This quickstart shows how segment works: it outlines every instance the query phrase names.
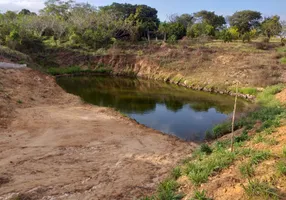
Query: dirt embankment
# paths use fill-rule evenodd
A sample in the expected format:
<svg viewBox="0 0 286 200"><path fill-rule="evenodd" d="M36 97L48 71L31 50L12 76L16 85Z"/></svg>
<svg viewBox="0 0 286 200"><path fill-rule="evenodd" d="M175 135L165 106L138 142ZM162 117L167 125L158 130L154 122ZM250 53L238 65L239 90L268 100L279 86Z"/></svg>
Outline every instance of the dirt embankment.
<svg viewBox="0 0 286 200"><path fill-rule="evenodd" d="M195 145L180 141L173 137L167 136L137 124L123 117L110 109L97 107L82 103L79 98L64 92L56 83L54 78L30 69L17 70L11 69L0 69L0 133L1 137L0 146L0 199L8 199L16 196L29 199L131 199L154 192L158 183L166 177L172 167L180 160L192 152Z"/></svg>
<svg viewBox="0 0 286 200"><path fill-rule="evenodd" d="M85 55L77 52L73 52L65 50L52 51L49 55L52 59L54 63L47 63L47 66L55 66L66 67L74 65L79 65L86 69L105 68L111 69L114 75L122 75L135 76L166 81L198 90L229 94L233 94L235 84L238 80L240 87L254 87L259 88L283 82L286 83L286 65L280 64L279 59L279 55L275 49L265 50L258 50L249 44L242 44L241 48L238 44L220 44L220 47L210 47L206 46L200 47L188 47L180 46L176 47L172 46L166 47L150 47L146 49L138 50L126 50L122 53L119 49L111 51L106 55L98 56L87 54ZM240 95L244 98L251 97L246 95Z"/></svg>

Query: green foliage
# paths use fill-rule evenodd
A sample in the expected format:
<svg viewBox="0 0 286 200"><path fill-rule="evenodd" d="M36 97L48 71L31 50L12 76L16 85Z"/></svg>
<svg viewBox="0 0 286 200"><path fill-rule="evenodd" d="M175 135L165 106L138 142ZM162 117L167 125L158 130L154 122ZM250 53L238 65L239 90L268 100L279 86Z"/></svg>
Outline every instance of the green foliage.
<svg viewBox="0 0 286 200"><path fill-rule="evenodd" d="M171 174L172 178L174 178L176 180L182 175L181 168L180 167L176 167L172 170Z"/></svg>
<svg viewBox="0 0 286 200"><path fill-rule="evenodd" d="M258 180L254 180L252 181L250 180L247 186L243 186L244 189L247 195L252 198L255 197L262 197L266 199L279 199L280 196L279 195L276 188L273 188L269 183L265 182L261 182Z"/></svg>
<svg viewBox="0 0 286 200"><path fill-rule="evenodd" d="M258 92L256 88L248 87L244 87L246 88L240 88L238 89L239 93L253 95L257 95Z"/></svg>
<svg viewBox="0 0 286 200"><path fill-rule="evenodd" d="M171 44L175 44L177 42L177 38L176 35L171 35L168 39L167 41Z"/></svg>
<svg viewBox="0 0 286 200"><path fill-rule="evenodd" d="M211 200L211 199L207 197L206 192L205 190L201 191L195 191L195 192L193 196L190 200Z"/></svg>
<svg viewBox="0 0 286 200"><path fill-rule="evenodd" d="M250 42L251 40L251 36L249 32L245 32L242 36L242 41L245 42Z"/></svg>
<svg viewBox="0 0 286 200"><path fill-rule="evenodd" d="M256 131L261 132L270 129L273 127L278 127L282 118L286 117L286 113L285 109L281 106L279 101L274 97L275 94L281 92L285 85L279 84L280 85L269 86L262 92L257 95L257 101L261 106L261 108L255 111L250 113L246 116L239 119L235 122L235 129L245 127L246 131L252 129L257 122L261 122L261 127ZM208 139L214 139L223 136L223 135L231 132L231 123L232 122L228 121L217 125L207 132L206 137Z"/></svg>
<svg viewBox="0 0 286 200"><path fill-rule="evenodd" d="M230 27L228 30L228 31L231 35L232 39L235 40L239 39L239 37L240 35L237 27Z"/></svg>
<svg viewBox="0 0 286 200"><path fill-rule="evenodd" d="M235 13L231 16L229 18L230 25L237 28L239 33L242 35L249 32L252 29L258 26L259 26L259 21L262 17L260 12L248 10L242 10L244 11L239 11Z"/></svg>
<svg viewBox="0 0 286 200"><path fill-rule="evenodd" d="M212 150L208 144L205 143L200 146L200 150L203 154L204 153L208 155L212 153Z"/></svg>
<svg viewBox="0 0 286 200"><path fill-rule="evenodd" d="M282 26L280 22L280 17L278 16L272 16L274 17L267 18L262 22L261 27L263 34L269 38L279 34L282 30Z"/></svg>
<svg viewBox="0 0 286 200"><path fill-rule="evenodd" d="M219 16L214 13L216 12L205 11L207 10L203 10L201 11L194 14L194 15L197 19L198 20L213 27L216 29L220 28L225 24L226 24L225 18L223 16Z"/></svg>
<svg viewBox="0 0 286 200"><path fill-rule="evenodd" d="M250 178L250 177L254 176L254 169L252 164L248 162L241 164L239 167L240 172L242 176L246 178Z"/></svg>
<svg viewBox="0 0 286 200"><path fill-rule="evenodd" d="M227 167L232 163L235 158L235 154L226 150L222 150L214 152L211 155L207 156L200 160L196 160L189 163L188 163L185 171L187 175L193 183L193 184L198 185L207 181L209 176L213 174L215 172Z"/></svg>
<svg viewBox="0 0 286 200"><path fill-rule="evenodd" d="M280 59L280 63L285 64L286 64L286 57L284 57Z"/></svg>
<svg viewBox="0 0 286 200"><path fill-rule="evenodd" d="M270 152L266 151L258 151L256 152L251 156L250 163L253 164L257 165L258 164L265 160L267 160L270 156L271 155Z"/></svg>
<svg viewBox="0 0 286 200"><path fill-rule="evenodd" d="M232 42L233 36L232 38L232 34L227 30L222 30L224 31L221 31L220 35L220 39L221 39L225 42Z"/></svg>
<svg viewBox="0 0 286 200"><path fill-rule="evenodd" d="M186 31L185 27L181 24L177 22L175 23L170 23L167 25L167 29L166 30L167 36L170 40L171 37L171 40L175 41L182 38L186 35Z"/></svg>
<svg viewBox="0 0 286 200"><path fill-rule="evenodd" d="M160 184L157 191L157 199L164 200L179 200L183 198L183 195L181 194L177 194L176 191L179 185L178 184L175 180L169 179L168 179L164 181L160 183Z"/></svg>
<svg viewBox="0 0 286 200"><path fill-rule="evenodd" d="M187 32L187 36L192 38L196 38L202 36L202 35L213 36L215 35L215 28L212 26L206 23L197 23L195 24L189 28L188 28Z"/></svg>
<svg viewBox="0 0 286 200"><path fill-rule="evenodd" d="M238 142L236 143L247 141L249 138L248 133L245 129L242 134L239 136L235 137L235 142Z"/></svg>
<svg viewBox="0 0 286 200"><path fill-rule="evenodd" d="M17 102L18 104L22 104L24 102L22 100L18 100Z"/></svg>
<svg viewBox="0 0 286 200"><path fill-rule="evenodd" d="M47 74L48 73L52 75L70 74L78 73L82 71L84 71L78 66L70 66L72 67L64 68L50 68L47 70Z"/></svg>
<svg viewBox="0 0 286 200"><path fill-rule="evenodd" d="M277 169L279 174L282 175L286 176L286 163L283 159L281 162L280 160L277 164Z"/></svg>

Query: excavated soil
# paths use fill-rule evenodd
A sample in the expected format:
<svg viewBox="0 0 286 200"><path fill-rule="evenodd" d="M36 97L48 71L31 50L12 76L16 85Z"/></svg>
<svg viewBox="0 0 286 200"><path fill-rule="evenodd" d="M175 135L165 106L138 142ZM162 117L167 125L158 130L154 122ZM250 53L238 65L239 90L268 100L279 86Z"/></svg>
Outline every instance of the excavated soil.
<svg viewBox="0 0 286 200"><path fill-rule="evenodd" d="M56 83L54 78L30 69L17 70L13 69L0 69L0 133L1 137L0 146L0 199L8 199L17 197L19 199L125 199L133 199L144 195L153 193L158 183L167 176L171 168L175 166L178 161L191 153L195 145L181 141L171 136L165 135L151 129L142 126L110 109L84 104L79 98L64 92Z"/></svg>

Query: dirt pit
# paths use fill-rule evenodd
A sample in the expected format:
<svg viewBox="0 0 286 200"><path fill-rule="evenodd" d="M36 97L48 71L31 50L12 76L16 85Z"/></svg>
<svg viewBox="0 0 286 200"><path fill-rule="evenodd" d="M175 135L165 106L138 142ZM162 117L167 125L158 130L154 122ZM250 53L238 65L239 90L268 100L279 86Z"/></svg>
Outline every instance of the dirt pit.
<svg viewBox="0 0 286 200"><path fill-rule="evenodd" d="M140 125L135 122L124 117L110 109L93 106L82 103L79 98L66 93L57 85L52 77L30 69L17 70L9 69L0 69L0 132L1 136L0 147L0 199L9 199L17 196L27 199L134 199L154 192L158 183L167 176L171 169L182 159L190 155L195 145L158 132Z"/></svg>

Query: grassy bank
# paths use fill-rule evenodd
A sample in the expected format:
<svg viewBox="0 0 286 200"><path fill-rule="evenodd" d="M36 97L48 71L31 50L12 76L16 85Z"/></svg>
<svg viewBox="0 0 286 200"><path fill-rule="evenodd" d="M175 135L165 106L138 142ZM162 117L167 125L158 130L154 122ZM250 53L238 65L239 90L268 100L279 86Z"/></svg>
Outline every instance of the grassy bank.
<svg viewBox="0 0 286 200"><path fill-rule="evenodd" d="M77 66L70 66L72 67L62 68L49 68L47 69L47 73L48 73L55 76L59 75L72 74L84 74L93 73L106 74L110 74L112 70L111 69L103 68L105 67L93 69L82 69L81 67Z"/></svg>
<svg viewBox="0 0 286 200"><path fill-rule="evenodd" d="M278 138L273 135L286 117L286 111L284 106L279 101L275 99L275 94L281 91L285 87L282 85L275 86L267 87L264 91L258 94L257 99L260 108L246 116L236 122L236 128L243 128L242 134L235 137L234 152L230 152L230 139L219 140L209 145L204 143L194 152L190 158L186 158L179 166L173 169L168 178L161 183L158 188L157 193L150 197L144 197L145 200L168 200L181 199L184 197L195 200L201 199L208 200L207 195L216 192L206 190L211 177L213 182L215 177L219 180L223 171L231 166L237 169L227 174L237 173L243 193L245 199L283 199L285 191L281 191L277 185L281 182L286 181L286 146L282 147L279 143ZM212 138L217 138L230 131L230 121L213 128L209 134ZM270 180L259 177L258 172L264 162L274 162L265 174L271 174ZM278 151L265 150L265 146L269 149L278 148ZM257 148L252 146L258 146Z"/></svg>

